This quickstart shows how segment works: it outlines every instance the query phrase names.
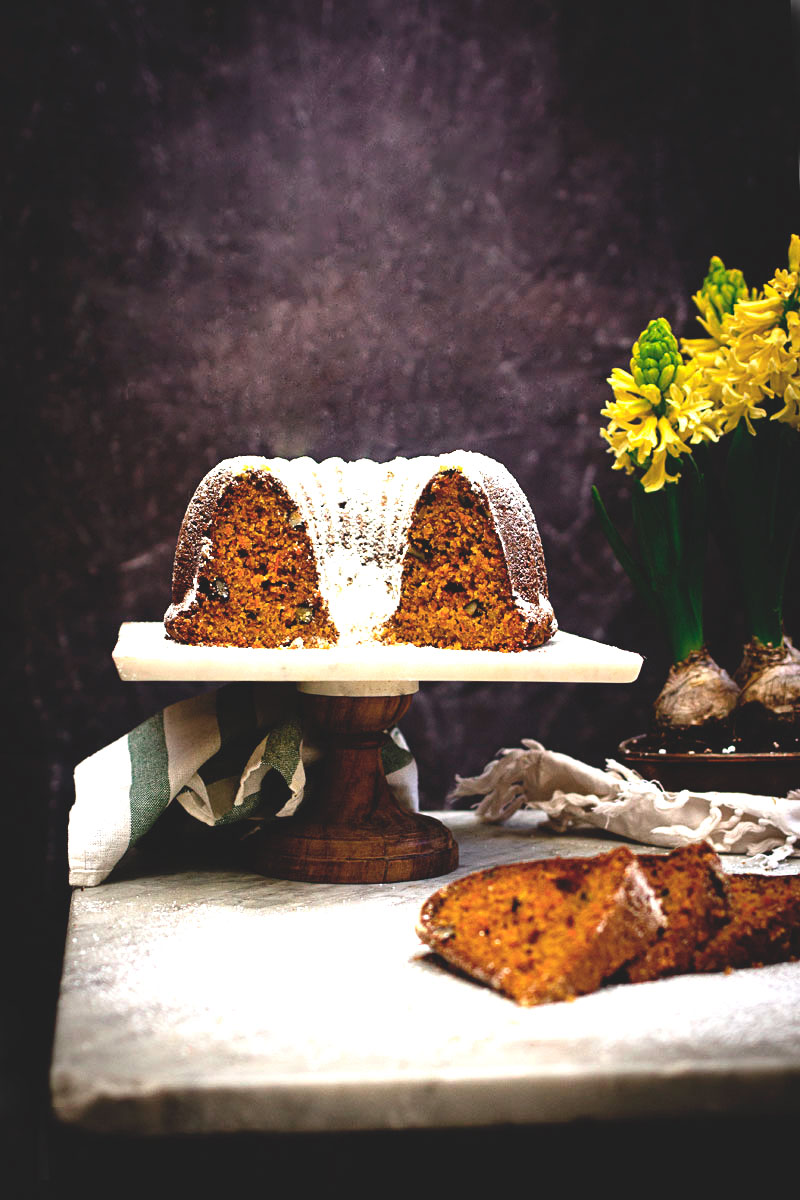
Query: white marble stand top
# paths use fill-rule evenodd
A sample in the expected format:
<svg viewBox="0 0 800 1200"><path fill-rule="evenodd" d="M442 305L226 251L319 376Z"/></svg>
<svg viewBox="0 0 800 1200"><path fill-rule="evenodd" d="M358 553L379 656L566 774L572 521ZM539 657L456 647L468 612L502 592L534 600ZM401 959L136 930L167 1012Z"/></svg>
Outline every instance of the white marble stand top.
<svg viewBox="0 0 800 1200"><path fill-rule="evenodd" d="M440 966L414 934L420 905L442 880L379 885L327 885L284 882L230 871L208 870L119 880L73 893L51 1074L54 1109L61 1121L86 1129L133 1134L252 1131L328 1131L539 1123L571 1119L800 1112L800 963L705 976L683 976L652 983L609 987L575 1001L526 1009ZM567 854L593 853L616 844L599 837L541 836L535 814L521 812L506 826L484 827L471 812L439 813L460 842L462 874L490 863Z"/></svg>
<svg viewBox="0 0 800 1200"><path fill-rule="evenodd" d="M515 653L439 649L431 647L364 645L326 649L296 649L273 650L180 645L167 637L160 622L131 622L122 624L113 657L121 678L127 681L234 681L262 680L285 681L514 681L631 683L638 677L643 660L638 654L560 631L546 644L534 650Z"/></svg>

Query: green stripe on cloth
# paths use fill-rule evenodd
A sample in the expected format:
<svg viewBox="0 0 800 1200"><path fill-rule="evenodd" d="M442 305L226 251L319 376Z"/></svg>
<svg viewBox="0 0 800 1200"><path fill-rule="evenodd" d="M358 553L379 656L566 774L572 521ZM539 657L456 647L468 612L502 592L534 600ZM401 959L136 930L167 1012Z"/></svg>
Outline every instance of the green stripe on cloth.
<svg viewBox="0 0 800 1200"><path fill-rule="evenodd" d="M266 739L265 747L261 761L279 772L287 784L290 785L300 759L302 750L302 729L298 720L286 722L270 731Z"/></svg>
<svg viewBox="0 0 800 1200"><path fill-rule="evenodd" d="M148 830L170 802L170 786L168 768L168 752L165 739L163 713L158 713L144 722L128 735L128 749L131 766L131 782L129 794L131 834L130 839L131 845Z"/></svg>
<svg viewBox="0 0 800 1200"><path fill-rule="evenodd" d="M232 808L215 820L214 827L232 824L257 813L266 820L276 814L289 799L290 789L281 775L277 771L269 770L264 778L259 791L248 797L239 805Z"/></svg>
<svg viewBox="0 0 800 1200"><path fill-rule="evenodd" d="M302 731L299 720L290 720L272 729L266 737L261 763L269 768L262 782L260 791L248 797L240 804L218 818L214 825L229 824L248 816L264 807L264 816L276 813L283 807L291 793L291 783L300 761L302 750Z"/></svg>
<svg viewBox="0 0 800 1200"><path fill-rule="evenodd" d="M392 736L388 734L381 748L381 760L384 772L387 776L409 765L413 760L413 756L410 751L397 743Z"/></svg>

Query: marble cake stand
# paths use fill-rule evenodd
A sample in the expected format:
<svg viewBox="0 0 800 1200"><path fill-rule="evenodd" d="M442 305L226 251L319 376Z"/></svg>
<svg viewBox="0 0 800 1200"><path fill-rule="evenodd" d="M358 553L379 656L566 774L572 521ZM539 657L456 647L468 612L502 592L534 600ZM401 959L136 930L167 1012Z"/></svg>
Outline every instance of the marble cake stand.
<svg viewBox="0 0 800 1200"><path fill-rule="evenodd" d="M112 658L124 681L279 681L296 683L301 694L304 724L315 741L325 747L319 770L297 813L245 838L251 868L265 875L292 880L345 883L396 882L447 874L458 866L458 847L450 831L437 818L405 810L396 802L382 771L380 752L385 733L403 717L422 681L572 682L627 683L637 679L643 661L639 655L561 631L537 650L509 654L489 651L465 651L406 646L367 646L274 650L184 646L167 639L161 623L123 623Z"/></svg>

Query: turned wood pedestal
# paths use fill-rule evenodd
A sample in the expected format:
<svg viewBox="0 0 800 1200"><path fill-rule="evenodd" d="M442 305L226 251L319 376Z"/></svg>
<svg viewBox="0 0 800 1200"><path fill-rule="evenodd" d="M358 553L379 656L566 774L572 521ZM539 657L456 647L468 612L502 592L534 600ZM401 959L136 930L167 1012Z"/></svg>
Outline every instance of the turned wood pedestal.
<svg viewBox="0 0 800 1200"><path fill-rule="evenodd" d="M245 845L254 870L284 879L338 883L393 882L426 878L451 872L458 865L458 848L449 830L435 818L408 811L397 802L385 778L380 753L387 733L407 712L413 695L355 695L317 694L301 687L303 712L308 735L323 752L315 770L310 771L304 798L296 816L277 821L249 836Z"/></svg>

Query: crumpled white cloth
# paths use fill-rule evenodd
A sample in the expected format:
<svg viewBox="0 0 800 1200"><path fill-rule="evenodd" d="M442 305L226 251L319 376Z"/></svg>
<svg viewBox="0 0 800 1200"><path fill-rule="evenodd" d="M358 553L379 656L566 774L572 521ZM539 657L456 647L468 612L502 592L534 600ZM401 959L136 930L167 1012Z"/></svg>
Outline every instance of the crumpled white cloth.
<svg viewBox="0 0 800 1200"><path fill-rule="evenodd" d="M773 863L800 853L800 788L783 798L720 792L667 792L658 783L643 779L637 772L609 758L603 771L564 754L550 751L534 740L524 739L521 748L501 750L477 778L458 777L450 798L476 796L475 811L479 818L490 823L502 823L523 806L541 810L558 833L581 826L598 827L636 842L670 848L706 840L719 852L746 855L767 855Z"/></svg>

